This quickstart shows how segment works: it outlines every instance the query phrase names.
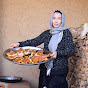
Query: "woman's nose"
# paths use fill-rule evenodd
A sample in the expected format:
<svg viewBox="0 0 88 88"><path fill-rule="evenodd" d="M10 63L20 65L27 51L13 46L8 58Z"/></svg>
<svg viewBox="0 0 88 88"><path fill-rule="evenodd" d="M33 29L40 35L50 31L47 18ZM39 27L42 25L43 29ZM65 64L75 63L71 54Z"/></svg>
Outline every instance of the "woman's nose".
<svg viewBox="0 0 88 88"><path fill-rule="evenodd" d="M57 21L59 20L55 19L55 23L59 22Z"/></svg>

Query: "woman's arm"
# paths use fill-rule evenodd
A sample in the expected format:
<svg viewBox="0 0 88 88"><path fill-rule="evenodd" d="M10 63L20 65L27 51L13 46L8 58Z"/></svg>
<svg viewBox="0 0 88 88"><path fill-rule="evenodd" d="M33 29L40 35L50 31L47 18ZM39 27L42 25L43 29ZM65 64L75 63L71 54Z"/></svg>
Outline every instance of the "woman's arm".
<svg viewBox="0 0 88 88"><path fill-rule="evenodd" d="M60 50L57 48L56 52L57 50L57 55L60 56L68 56L69 57L75 54L75 47L72 39L72 35L70 31L68 29L66 30L65 31L64 37L65 35L64 39L65 38L64 46L65 44L65 49L64 50Z"/></svg>
<svg viewBox="0 0 88 88"><path fill-rule="evenodd" d="M47 31L45 31L42 33L37 37L33 39L20 42L19 41L19 45L20 47L25 46L37 46L43 43L46 36Z"/></svg>

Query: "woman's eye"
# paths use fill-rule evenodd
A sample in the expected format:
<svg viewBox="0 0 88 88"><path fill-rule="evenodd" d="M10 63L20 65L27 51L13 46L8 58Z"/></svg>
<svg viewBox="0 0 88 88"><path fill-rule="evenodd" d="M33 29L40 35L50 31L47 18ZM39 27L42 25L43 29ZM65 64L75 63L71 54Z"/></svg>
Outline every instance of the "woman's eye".
<svg viewBox="0 0 88 88"><path fill-rule="evenodd" d="M52 18L55 19L55 17Z"/></svg>
<svg viewBox="0 0 88 88"><path fill-rule="evenodd" d="M57 18L60 20L61 20L61 18Z"/></svg>

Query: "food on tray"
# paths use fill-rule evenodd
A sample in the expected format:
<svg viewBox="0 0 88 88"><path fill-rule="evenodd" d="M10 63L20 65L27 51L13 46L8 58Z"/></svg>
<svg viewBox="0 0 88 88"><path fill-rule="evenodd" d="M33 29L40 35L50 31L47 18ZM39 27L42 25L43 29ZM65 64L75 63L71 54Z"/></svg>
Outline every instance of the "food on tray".
<svg viewBox="0 0 88 88"><path fill-rule="evenodd" d="M42 54L43 54L44 51L42 50L40 51L35 52L39 55Z"/></svg>
<svg viewBox="0 0 88 88"><path fill-rule="evenodd" d="M24 55L26 55L30 54L30 49L24 49L23 51Z"/></svg>
<svg viewBox="0 0 88 88"><path fill-rule="evenodd" d="M23 49L19 49L18 51L17 49L17 57L19 57L24 56Z"/></svg>
<svg viewBox="0 0 88 88"><path fill-rule="evenodd" d="M32 50L31 52L30 50L31 55L34 55L36 52L36 50Z"/></svg>
<svg viewBox="0 0 88 88"><path fill-rule="evenodd" d="M0 86L0 88L4 88L4 86Z"/></svg>
<svg viewBox="0 0 88 88"><path fill-rule="evenodd" d="M42 57L40 58L39 59L40 63L41 61L45 61L49 59L46 57L48 57L52 54L44 54L40 55Z"/></svg>
<svg viewBox="0 0 88 88"><path fill-rule="evenodd" d="M15 53L12 49L11 51L6 53L6 55L11 56L9 55L14 55Z"/></svg>
<svg viewBox="0 0 88 88"><path fill-rule="evenodd" d="M35 54L35 56L37 56L42 55L44 51L42 49L41 51L37 51Z"/></svg>
<svg viewBox="0 0 88 88"><path fill-rule="evenodd" d="M39 59L38 58L40 57L37 56L35 56L31 58L33 64L34 63L38 63Z"/></svg>
<svg viewBox="0 0 88 88"><path fill-rule="evenodd" d="M35 56L31 58L32 62L35 63L36 63L48 60L48 58L46 57L44 57L40 55L39 56Z"/></svg>
<svg viewBox="0 0 88 88"><path fill-rule="evenodd" d="M11 51L6 53L6 54L10 60L11 59L16 58L17 54L18 53L15 53L12 49Z"/></svg>
<svg viewBox="0 0 88 88"><path fill-rule="evenodd" d="M8 56L9 59L15 59L17 57L13 56Z"/></svg>
<svg viewBox="0 0 88 88"><path fill-rule="evenodd" d="M25 56L21 62L22 63L31 63L31 61L28 56Z"/></svg>
<svg viewBox="0 0 88 88"><path fill-rule="evenodd" d="M15 59L12 61L20 63L23 59L23 57L19 57Z"/></svg>
<svg viewBox="0 0 88 88"><path fill-rule="evenodd" d="M13 59L13 62L22 63L27 63L25 64L30 63L36 63L48 60L48 56L49 58L51 54L44 54L44 51L43 50L39 50L38 52L38 50L28 49L19 49L15 52L12 50L6 53L6 54L8 58L9 59Z"/></svg>

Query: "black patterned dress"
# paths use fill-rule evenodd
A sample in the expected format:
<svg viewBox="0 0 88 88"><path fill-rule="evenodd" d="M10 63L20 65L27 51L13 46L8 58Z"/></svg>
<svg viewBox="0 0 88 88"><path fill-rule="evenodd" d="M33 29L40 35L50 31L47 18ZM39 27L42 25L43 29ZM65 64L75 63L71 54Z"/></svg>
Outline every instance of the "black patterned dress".
<svg viewBox="0 0 88 88"><path fill-rule="evenodd" d="M72 39L72 35L70 31L69 30L69 29L63 31L63 36L61 41L58 45L57 50L56 48L57 54L56 60L55 58L53 61L53 67L51 71L51 75L50 76L46 76L46 69L45 64L41 64L39 67L40 71L39 84L39 88L43 88L43 86L47 86L47 88L67 88L67 85L66 76L68 72L68 58L73 55L75 54L75 47ZM44 49L49 50L48 47L49 42L52 36L49 31L51 30L46 30L37 37L33 39L28 40L20 42L19 42L21 47L24 46L37 46L43 43L44 43Z"/></svg>

